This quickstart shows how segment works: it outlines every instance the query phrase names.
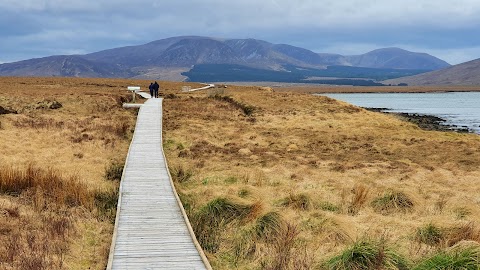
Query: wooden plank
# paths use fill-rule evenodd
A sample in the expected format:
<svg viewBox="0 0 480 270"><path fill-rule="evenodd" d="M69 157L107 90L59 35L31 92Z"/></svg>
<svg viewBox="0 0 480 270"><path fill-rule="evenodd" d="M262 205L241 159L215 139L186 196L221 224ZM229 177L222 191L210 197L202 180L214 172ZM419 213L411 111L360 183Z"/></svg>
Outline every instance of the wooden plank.
<svg viewBox="0 0 480 270"><path fill-rule="evenodd" d="M193 233L186 219L184 211L180 206L167 167L162 146L162 126L161 122L162 114L162 99L150 99L140 107L134 135L127 158L121 183L115 230L107 269L211 269L209 264L195 239L191 237Z"/></svg>

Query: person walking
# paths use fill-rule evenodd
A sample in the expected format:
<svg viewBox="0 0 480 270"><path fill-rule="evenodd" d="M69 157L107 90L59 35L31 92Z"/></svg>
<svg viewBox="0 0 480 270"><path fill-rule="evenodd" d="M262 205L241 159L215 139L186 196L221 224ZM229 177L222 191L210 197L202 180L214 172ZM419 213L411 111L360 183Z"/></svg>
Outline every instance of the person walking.
<svg viewBox="0 0 480 270"><path fill-rule="evenodd" d="M158 94L160 86L159 85L156 80L153 85L154 94L155 98L158 98Z"/></svg>
<svg viewBox="0 0 480 270"><path fill-rule="evenodd" d="M150 82L149 91L152 99L154 96L153 97L154 92L153 85L155 84L151 83Z"/></svg>

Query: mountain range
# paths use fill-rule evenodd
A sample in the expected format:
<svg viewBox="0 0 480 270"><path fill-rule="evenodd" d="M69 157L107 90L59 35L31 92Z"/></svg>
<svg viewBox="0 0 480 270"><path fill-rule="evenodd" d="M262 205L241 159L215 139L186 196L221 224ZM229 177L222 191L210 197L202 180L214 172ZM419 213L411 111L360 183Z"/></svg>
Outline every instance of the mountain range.
<svg viewBox="0 0 480 270"><path fill-rule="evenodd" d="M451 67L448 63L433 56L423 53L410 52L399 48L385 48L376 50L360 55L343 56L338 54L318 53L306 49L285 44L273 44L265 41L253 39L226 39L192 36L180 36L154 41L143 45L131 46L110 49L83 55L60 55L33 59L0 65L0 76L46 76L85 77L138 78L173 80L185 80L190 78L184 76L196 66L205 64L210 65L231 65L230 68L239 66L255 70L260 70L282 72L290 72L293 66L296 70L308 69L311 75L313 70L324 70L331 66L341 66L378 69L387 69L388 76L383 79L416 74ZM409 72L392 72L392 70L401 70Z"/></svg>

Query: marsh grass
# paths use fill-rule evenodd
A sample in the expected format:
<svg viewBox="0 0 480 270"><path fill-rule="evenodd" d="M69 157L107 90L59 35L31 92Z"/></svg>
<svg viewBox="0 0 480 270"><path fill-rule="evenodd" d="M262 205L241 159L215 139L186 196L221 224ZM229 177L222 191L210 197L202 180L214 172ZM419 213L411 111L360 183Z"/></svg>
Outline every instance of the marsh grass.
<svg viewBox="0 0 480 270"><path fill-rule="evenodd" d="M232 250L233 256L233 265L238 266L241 260L244 260L253 257L257 249L256 237L254 232L253 232L252 228L245 228L240 231L235 237Z"/></svg>
<svg viewBox="0 0 480 270"><path fill-rule="evenodd" d="M437 247L441 245L444 240L444 233L442 229L430 223L423 227L418 228L416 231L415 235L415 239L417 242L425 244L430 246Z"/></svg>
<svg viewBox="0 0 480 270"><path fill-rule="evenodd" d="M193 214L192 225L200 245L206 250L213 253L218 251L220 243L219 241L222 231L227 224L236 221L240 221L249 218L253 215L255 215L258 210L259 206L255 204L247 204L241 203L225 198L218 198L211 201L202 207L196 212Z"/></svg>
<svg viewBox="0 0 480 270"><path fill-rule="evenodd" d="M464 240L476 241L476 242L480 243L480 228L473 222L468 222L460 225L454 226L446 229L446 246L449 247L453 246L460 242Z"/></svg>
<svg viewBox="0 0 480 270"><path fill-rule="evenodd" d="M257 219L254 228L255 233L258 238L266 240L273 240L280 232L284 226L284 222L281 217L279 213L275 212L268 212Z"/></svg>
<svg viewBox="0 0 480 270"><path fill-rule="evenodd" d="M38 209L43 209L53 203L60 207L64 206L69 207L80 206L91 207L93 200L93 195L86 184L80 182L77 176L63 176L58 172L51 168L44 170L30 164L24 169L18 169L11 167L6 167L0 168L0 193L15 196L25 195L33 201Z"/></svg>
<svg viewBox="0 0 480 270"><path fill-rule="evenodd" d="M280 201L280 205L287 207L292 207L296 209L303 210L307 210L311 209L313 205L310 196L304 193L297 194L291 193L288 196L284 198Z"/></svg>
<svg viewBox="0 0 480 270"><path fill-rule="evenodd" d="M109 165L105 168L105 179L113 181L119 181L121 180L125 164L124 162L115 161L111 161Z"/></svg>
<svg viewBox="0 0 480 270"><path fill-rule="evenodd" d="M94 202L97 212L97 218L103 221L107 221L113 224L115 223L116 211L118 200L118 188L114 189L110 189L105 191L99 191L95 192L94 197Z"/></svg>
<svg viewBox="0 0 480 270"><path fill-rule="evenodd" d="M369 269L396 269L409 269L407 260L399 254L386 246L384 241L359 240L340 254L330 259L325 263L325 267L332 270Z"/></svg>
<svg viewBox="0 0 480 270"><path fill-rule="evenodd" d="M299 232L298 228L294 225L286 223L282 228L277 235L275 240L273 243L272 253L270 256L271 260L265 268L266 269L291 269L293 260L295 255L294 250ZM301 269L300 264L296 264L296 269Z"/></svg>
<svg viewBox="0 0 480 270"><path fill-rule="evenodd" d="M0 244L0 269L104 269L110 244L117 195L118 183L105 180L105 164L110 160L122 160L126 154L136 114L136 110L124 110L120 105L131 97L126 95L125 86L131 84L131 80L52 78L0 78L0 107L8 107L18 113L1 116L0 164ZM23 91L26 87L35 91Z"/></svg>
<svg viewBox="0 0 480 270"><path fill-rule="evenodd" d="M449 251L441 251L434 255L417 264L416 266L411 269L415 270L454 270L458 269L467 270L478 270L480 267L480 248L477 246L471 246L473 247L460 248L456 248Z"/></svg>
<svg viewBox="0 0 480 270"><path fill-rule="evenodd" d="M30 116L20 115L13 121L13 125L16 127L22 128L45 129L60 129L64 128L66 125L65 121L55 119L50 117L40 116L36 116L28 115Z"/></svg>
<svg viewBox="0 0 480 270"><path fill-rule="evenodd" d="M332 212L338 212L340 211L340 207L337 205L330 202L324 201L323 201L319 203L317 207L322 210Z"/></svg>
<svg viewBox="0 0 480 270"><path fill-rule="evenodd" d="M174 182L182 183L187 182L191 180L194 174L193 170L190 168L186 168L186 167L182 165L178 165L180 166L173 167L170 171Z"/></svg>
<svg viewBox="0 0 480 270"><path fill-rule="evenodd" d="M382 196L377 198L372 201L371 205L375 211L384 214L390 214L394 212L407 212L412 210L414 206L414 202L408 195L403 192L397 191L389 191Z"/></svg>
<svg viewBox="0 0 480 270"><path fill-rule="evenodd" d="M356 215L365 204L366 203L368 198L369 190L366 186L362 185L356 185L352 190L352 197L349 203L347 210L348 214L355 215Z"/></svg>
<svg viewBox="0 0 480 270"><path fill-rule="evenodd" d="M235 220L210 232L218 237L216 253L207 252L212 263L220 269L261 269L281 265L285 269L294 269L296 256L307 264L313 258L314 263L311 269L349 246L353 240L361 236L377 239L383 235L400 252L415 261L443 246L431 248L415 239L416 230L431 222L443 227L454 222L456 214L449 210L468 205L470 212L464 220L477 220L479 206L471 203L477 197L471 186L479 174L480 154L472 150L480 147L478 138L472 135L422 131L415 126L386 115L370 112L332 99L279 91L259 91L257 87L229 86L227 94L209 92L180 93L176 99L165 100L165 139L183 143L186 151L180 155L180 150L172 146L165 149L170 164L195 166L194 180L176 184L184 192L190 195L195 204L191 216L213 199L233 196L251 201L260 201L269 212L282 213L282 221L296 227L298 234L291 249L288 263L272 263L278 254L272 242L260 238L255 231L257 220L261 224L260 218ZM253 106L256 121L250 122L241 108L234 106L234 101ZM419 244L428 248L421 253L410 249ZM228 177L233 175L238 181ZM227 95L231 100L223 99Z"/></svg>

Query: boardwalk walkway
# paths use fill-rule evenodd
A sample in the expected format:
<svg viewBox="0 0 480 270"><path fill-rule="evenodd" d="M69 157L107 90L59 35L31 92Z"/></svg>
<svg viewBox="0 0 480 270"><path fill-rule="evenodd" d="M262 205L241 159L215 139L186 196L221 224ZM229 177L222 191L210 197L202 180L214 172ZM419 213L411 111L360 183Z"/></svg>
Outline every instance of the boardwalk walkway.
<svg viewBox="0 0 480 270"><path fill-rule="evenodd" d="M191 234L191 229L185 219L183 210L178 203L178 198L172 187L171 179L167 169L162 146L162 98L158 99L149 99L140 109L133 139L131 143L121 183L119 202L115 227L107 269L211 269L203 253Z"/></svg>

